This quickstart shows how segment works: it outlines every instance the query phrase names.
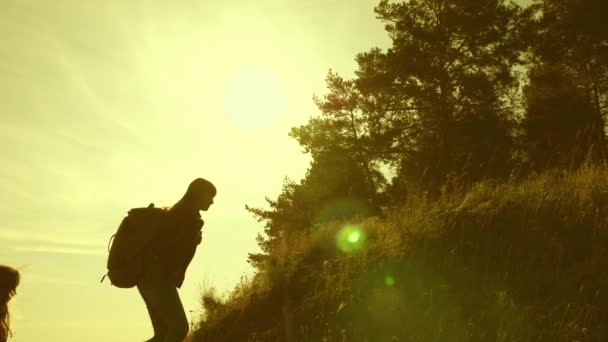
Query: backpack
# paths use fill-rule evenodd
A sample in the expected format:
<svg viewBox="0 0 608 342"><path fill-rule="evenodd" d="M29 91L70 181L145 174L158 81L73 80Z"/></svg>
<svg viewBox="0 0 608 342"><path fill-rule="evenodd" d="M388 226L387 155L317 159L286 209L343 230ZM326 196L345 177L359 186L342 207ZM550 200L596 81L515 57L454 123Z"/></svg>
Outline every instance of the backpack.
<svg viewBox="0 0 608 342"><path fill-rule="evenodd" d="M143 272L143 266L145 254L145 249L162 228L166 226L166 211L161 208L155 208L152 202L148 207L138 208L134 208L129 211L127 216L123 218L115 234L111 236L108 245L107 273L101 278L102 283L107 275L112 285L121 288L130 288L136 286Z"/></svg>

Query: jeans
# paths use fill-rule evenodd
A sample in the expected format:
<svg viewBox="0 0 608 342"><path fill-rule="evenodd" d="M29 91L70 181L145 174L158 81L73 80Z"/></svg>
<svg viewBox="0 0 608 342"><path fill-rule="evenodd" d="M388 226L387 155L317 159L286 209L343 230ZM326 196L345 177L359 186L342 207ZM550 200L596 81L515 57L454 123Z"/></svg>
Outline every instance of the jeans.
<svg viewBox="0 0 608 342"><path fill-rule="evenodd" d="M189 327L185 312L175 285L164 272L157 256L149 256L144 262L144 271L141 279L137 286L138 290L146 305L151 321L154 332L154 336L146 342L182 342L188 333Z"/></svg>

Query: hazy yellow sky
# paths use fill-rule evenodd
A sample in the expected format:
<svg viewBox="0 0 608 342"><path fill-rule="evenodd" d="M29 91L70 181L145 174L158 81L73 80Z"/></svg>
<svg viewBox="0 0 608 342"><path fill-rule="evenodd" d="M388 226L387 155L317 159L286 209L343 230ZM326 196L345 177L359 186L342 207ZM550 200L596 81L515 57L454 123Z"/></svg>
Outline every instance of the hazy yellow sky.
<svg viewBox="0 0 608 342"><path fill-rule="evenodd" d="M264 206L264 196L276 197L285 176L300 180L308 165L308 157L302 154L297 143L286 135L290 127L302 124L316 111L311 99L313 93L324 93L324 79L329 67L349 77L355 68L354 55L375 46L386 47L389 41L372 10L378 0L234 0L230 1L74 0L1 0L0 5L0 218L0 262L21 268L24 280L12 305L15 342L51 341L74 342L137 341L149 337L151 330L143 303L134 289L120 290L98 282L105 272L106 242L128 209L149 204L170 205L180 197L193 177L206 177L220 189L214 205L205 216L204 238L180 294L187 310L199 310L198 297L201 283L227 291L250 269L246 262L247 253L258 250L254 239L263 228L244 209L244 205Z"/></svg>

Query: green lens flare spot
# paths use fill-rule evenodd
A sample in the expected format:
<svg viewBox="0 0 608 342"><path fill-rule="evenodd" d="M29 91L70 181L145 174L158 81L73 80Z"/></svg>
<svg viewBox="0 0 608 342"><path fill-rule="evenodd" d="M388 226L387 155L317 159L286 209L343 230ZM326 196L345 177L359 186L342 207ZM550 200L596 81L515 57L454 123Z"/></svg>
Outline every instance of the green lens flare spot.
<svg viewBox="0 0 608 342"><path fill-rule="evenodd" d="M336 240L337 246L342 252L346 253L350 253L354 252L359 249L364 245L365 239L365 235L363 230L359 227L355 225L346 225L337 233Z"/></svg>
<svg viewBox="0 0 608 342"><path fill-rule="evenodd" d="M393 286L395 284L395 280L394 277L390 276L386 276L384 280L385 285L389 287Z"/></svg>
<svg viewBox="0 0 608 342"><path fill-rule="evenodd" d="M357 231L354 231L350 233L347 238L348 242L353 243L353 244L359 242L361 237L361 232Z"/></svg>

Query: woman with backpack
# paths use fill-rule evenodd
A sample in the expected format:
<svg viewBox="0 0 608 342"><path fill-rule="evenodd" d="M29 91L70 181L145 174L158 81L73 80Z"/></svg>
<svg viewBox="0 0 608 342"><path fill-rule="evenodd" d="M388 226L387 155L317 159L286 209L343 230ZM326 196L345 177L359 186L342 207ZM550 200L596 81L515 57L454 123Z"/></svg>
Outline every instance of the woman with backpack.
<svg viewBox="0 0 608 342"><path fill-rule="evenodd" d="M18 287L20 280L20 273L15 269L5 265L0 265L0 342L6 342L11 334L10 325L10 320L8 308L8 303L13 296L16 295L16 288Z"/></svg>
<svg viewBox="0 0 608 342"><path fill-rule="evenodd" d="M194 255L197 247L201 243L203 222L199 210L208 210L216 194L216 187L210 182L201 178L196 178L189 186L184 196L170 208L166 212L166 228L159 231L145 250L143 274L137 285L138 290L146 305L151 321L154 332L154 336L146 342L181 342L187 336L189 328L188 321L177 290L183 284L186 270Z"/></svg>

